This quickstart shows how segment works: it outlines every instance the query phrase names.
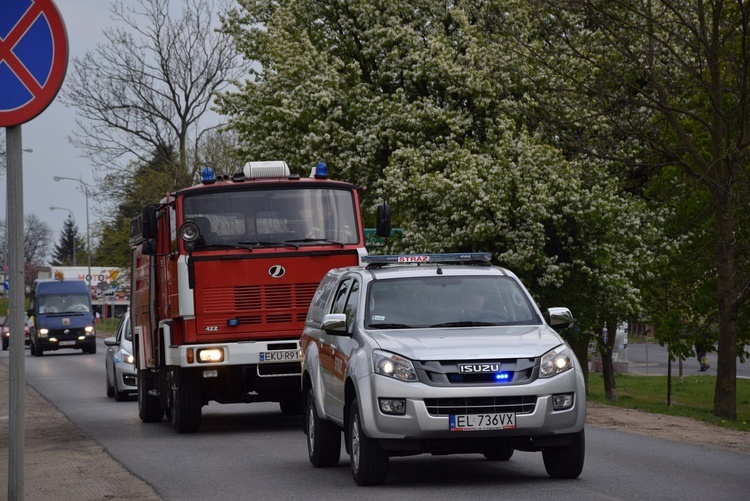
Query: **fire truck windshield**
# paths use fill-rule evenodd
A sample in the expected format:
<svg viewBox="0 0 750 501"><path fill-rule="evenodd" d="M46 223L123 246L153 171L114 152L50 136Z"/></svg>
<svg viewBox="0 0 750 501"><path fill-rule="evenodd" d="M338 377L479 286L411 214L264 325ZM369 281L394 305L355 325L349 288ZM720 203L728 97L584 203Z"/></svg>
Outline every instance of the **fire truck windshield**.
<svg viewBox="0 0 750 501"><path fill-rule="evenodd" d="M292 189L238 190L190 194L183 199L182 221L192 220L198 225L201 234L195 246L222 246L240 244L271 245L292 243L299 244L329 242L343 245L359 243L353 194L344 189L313 187L296 187Z"/></svg>

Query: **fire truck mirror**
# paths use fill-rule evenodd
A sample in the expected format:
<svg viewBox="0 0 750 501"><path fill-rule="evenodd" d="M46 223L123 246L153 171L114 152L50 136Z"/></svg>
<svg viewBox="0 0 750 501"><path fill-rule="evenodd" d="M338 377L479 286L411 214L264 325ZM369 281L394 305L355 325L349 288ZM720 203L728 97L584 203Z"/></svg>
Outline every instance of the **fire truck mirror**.
<svg viewBox="0 0 750 501"><path fill-rule="evenodd" d="M147 240L152 239L156 237L157 229L156 225L157 217L157 207L153 205L148 205L143 209L142 218L142 234L143 238Z"/></svg>
<svg viewBox="0 0 750 501"><path fill-rule="evenodd" d="M377 207L377 227L376 232L378 236L383 237L389 237L391 229L391 209L388 204L384 204Z"/></svg>
<svg viewBox="0 0 750 501"><path fill-rule="evenodd" d="M151 255L156 254L156 240L157 239L154 238L146 240L142 243L142 253L145 255Z"/></svg>

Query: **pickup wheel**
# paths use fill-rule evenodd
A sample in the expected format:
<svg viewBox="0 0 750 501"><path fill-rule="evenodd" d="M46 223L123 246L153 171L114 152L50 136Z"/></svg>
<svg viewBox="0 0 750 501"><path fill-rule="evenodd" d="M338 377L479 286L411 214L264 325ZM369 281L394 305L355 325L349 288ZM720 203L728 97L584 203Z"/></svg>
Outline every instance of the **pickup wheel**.
<svg viewBox="0 0 750 501"><path fill-rule="evenodd" d="M138 394L138 406L139 416L142 422L146 423L153 422L161 422L164 415L164 411L160 406L159 397L149 393L156 378L151 376L147 369L141 369L137 371L138 385L137 396Z"/></svg>
<svg viewBox="0 0 750 501"><path fill-rule="evenodd" d="M388 472L389 457L387 451L383 450L377 441L366 436L361 426L360 412L356 398L352 403L350 408L349 431L351 466L352 476L356 483L363 486L374 485L379 485L385 482Z"/></svg>
<svg viewBox="0 0 750 501"><path fill-rule="evenodd" d="M543 461L548 475L554 478L560 478L573 479L579 477L583 469L585 454L585 434L583 429L580 432L572 435L572 444L560 447L551 447L543 450Z"/></svg>
<svg viewBox="0 0 750 501"><path fill-rule="evenodd" d="M305 400L305 406L307 421L307 428L305 432L307 435L307 454L313 466L317 468L323 468L327 466L333 466L337 465L341 456L341 429L330 421L325 421L318 416L318 410L315 406L315 399L311 388Z"/></svg>
<svg viewBox="0 0 750 501"><path fill-rule="evenodd" d="M173 428L179 433L190 433L197 432L200 427L201 421L201 407L202 409L200 390L196 372L184 370L177 368L171 373L170 386L171 403L170 408Z"/></svg>

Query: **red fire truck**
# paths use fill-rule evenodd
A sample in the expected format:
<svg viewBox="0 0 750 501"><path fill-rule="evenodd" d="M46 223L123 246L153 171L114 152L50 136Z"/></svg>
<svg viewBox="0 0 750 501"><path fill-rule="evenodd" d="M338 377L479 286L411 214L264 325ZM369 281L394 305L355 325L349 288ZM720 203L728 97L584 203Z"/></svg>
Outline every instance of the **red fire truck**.
<svg viewBox="0 0 750 501"><path fill-rule="evenodd" d="M203 168L202 184L173 192L159 203L147 206L132 225L132 292L131 311L138 378L138 415L143 422L160 422L166 415L177 432L195 432L200 428L202 407L212 400L221 403L279 402L282 413L293 414L301 412L299 340L311 300L322 277L332 268L359 264L362 256L366 254L359 199L360 186L327 179L326 166L320 162L308 178L290 172L286 162L248 162L241 173L216 179L210 168ZM388 206L378 208L381 227L388 223Z"/></svg>

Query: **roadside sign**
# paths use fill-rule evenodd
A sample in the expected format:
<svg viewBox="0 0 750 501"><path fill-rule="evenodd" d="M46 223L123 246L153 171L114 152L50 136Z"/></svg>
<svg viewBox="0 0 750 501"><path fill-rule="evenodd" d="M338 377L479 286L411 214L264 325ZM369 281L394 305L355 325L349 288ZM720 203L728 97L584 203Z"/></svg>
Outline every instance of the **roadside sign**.
<svg viewBox="0 0 750 501"><path fill-rule="evenodd" d="M52 0L0 0L0 83L0 127L12 127L30 121L46 109L56 96L63 82L67 67L68 57L68 42L64 23L57 8Z"/></svg>

